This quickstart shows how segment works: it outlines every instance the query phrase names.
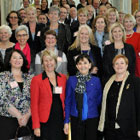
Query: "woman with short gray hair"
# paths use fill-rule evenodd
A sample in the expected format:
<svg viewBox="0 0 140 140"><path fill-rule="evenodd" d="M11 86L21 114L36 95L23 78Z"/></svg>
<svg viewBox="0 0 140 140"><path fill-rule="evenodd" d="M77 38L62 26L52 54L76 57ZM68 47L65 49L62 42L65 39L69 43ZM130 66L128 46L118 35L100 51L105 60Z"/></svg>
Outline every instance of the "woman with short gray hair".
<svg viewBox="0 0 140 140"><path fill-rule="evenodd" d="M19 26L18 26L15 32L15 34L17 41L18 41L14 47L14 49L21 50L24 54L28 62L28 64L27 68L29 69L30 68L31 58L30 48L27 42L27 41L29 37L29 33L28 29L26 25L21 25Z"/></svg>
<svg viewBox="0 0 140 140"><path fill-rule="evenodd" d="M10 27L6 25L2 25L1 27L0 25L0 72L3 72L6 68L6 66L7 62L8 64L7 59L10 53L13 48L14 44L13 42L10 42L10 38L12 34L11 28Z"/></svg>

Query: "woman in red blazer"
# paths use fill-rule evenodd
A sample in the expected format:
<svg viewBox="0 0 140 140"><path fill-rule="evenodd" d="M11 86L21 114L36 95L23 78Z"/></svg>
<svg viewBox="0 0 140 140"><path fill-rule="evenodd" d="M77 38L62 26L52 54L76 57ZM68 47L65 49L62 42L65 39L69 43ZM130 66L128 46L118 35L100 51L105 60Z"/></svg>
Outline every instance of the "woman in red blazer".
<svg viewBox="0 0 140 140"><path fill-rule="evenodd" d="M57 59L54 53L50 51L45 50L42 54L41 61L42 61L42 65L44 69L44 72L34 77L33 78L31 84L31 108L33 127L35 136L35 140L39 139L40 140L45 140L43 139L52 140L64 140L65 136L63 130L64 110L65 89L66 81L66 76L62 74L55 72L55 68L57 63Z"/></svg>

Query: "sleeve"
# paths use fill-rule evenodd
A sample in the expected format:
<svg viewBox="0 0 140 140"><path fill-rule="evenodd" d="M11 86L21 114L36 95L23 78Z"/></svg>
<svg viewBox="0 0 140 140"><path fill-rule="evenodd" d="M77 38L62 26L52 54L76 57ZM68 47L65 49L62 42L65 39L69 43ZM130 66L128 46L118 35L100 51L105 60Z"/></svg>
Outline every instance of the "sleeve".
<svg viewBox="0 0 140 140"><path fill-rule="evenodd" d="M28 62L28 66L26 67L30 68L31 58L30 48L28 48L27 54L26 58Z"/></svg>
<svg viewBox="0 0 140 140"><path fill-rule="evenodd" d="M133 82L134 82L134 92L135 98L136 104L135 102L136 106L136 117L137 121L136 119L137 123L137 128L140 132L140 107L139 109L140 105L140 78L136 77L135 78Z"/></svg>
<svg viewBox="0 0 140 140"><path fill-rule="evenodd" d="M39 81L38 83L39 79L36 78L38 77L33 77L32 81L31 82L31 88L30 86L31 94L31 111L32 117L33 129L38 128L40 128L39 113Z"/></svg>
<svg viewBox="0 0 140 140"><path fill-rule="evenodd" d="M101 105L102 95L102 88L101 83L99 78L98 77L96 84L97 82L97 88L98 92L97 103L99 107Z"/></svg>
<svg viewBox="0 0 140 140"><path fill-rule="evenodd" d="M67 75L67 59L65 53L63 53L63 57L62 66L62 72L63 74Z"/></svg>
<svg viewBox="0 0 140 140"><path fill-rule="evenodd" d="M72 82L70 77L67 81L66 88L66 92L65 105L65 118L64 123L69 123L70 121L70 114L71 109L72 95L72 91L73 93L71 85Z"/></svg>
<svg viewBox="0 0 140 140"><path fill-rule="evenodd" d="M39 54L36 54L35 61L35 75L37 75L41 73L42 71L42 70L41 62Z"/></svg>
<svg viewBox="0 0 140 140"><path fill-rule="evenodd" d="M0 77L1 77L0 80L0 107L2 107L2 110L5 112L7 112L9 107L10 107L11 103L8 97L9 92L9 88L6 86L8 86L8 82L6 82L6 81L3 74L1 74Z"/></svg>

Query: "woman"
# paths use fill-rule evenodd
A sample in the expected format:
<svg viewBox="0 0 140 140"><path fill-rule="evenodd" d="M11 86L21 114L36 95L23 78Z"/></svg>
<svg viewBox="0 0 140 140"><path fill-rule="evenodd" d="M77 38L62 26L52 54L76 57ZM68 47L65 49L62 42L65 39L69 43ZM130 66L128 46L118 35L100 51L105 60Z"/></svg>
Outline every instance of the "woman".
<svg viewBox="0 0 140 140"><path fill-rule="evenodd" d="M87 54L82 54L77 57L76 62L76 66L78 70L76 76L70 76L67 82L66 90L65 109L65 113L64 130L65 134L68 134L69 130L69 125L67 124L71 121L71 132L72 140L97 140L97 133L98 119L99 115L98 108L101 102L101 98L102 94L101 84L99 78L95 77L90 74L90 71L92 67L92 62Z"/></svg>
<svg viewBox="0 0 140 140"><path fill-rule="evenodd" d="M54 30L56 33L58 38L57 41L57 49L62 51L66 53L64 54L67 54L68 47L71 43L71 34L70 29L68 25L60 24L58 23L60 16L60 10L57 6L53 5L55 6L50 7L48 14L48 18L49 18L50 25L47 26L44 30L45 33L48 30ZM42 34L43 36L45 35L43 34Z"/></svg>
<svg viewBox="0 0 140 140"><path fill-rule="evenodd" d="M15 32L15 35L18 42L15 44L14 49L16 49L21 50L24 54L28 62L27 68L30 69L31 58L30 49L29 45L28 45L27 41L29 37L29 32L27 26L23 25L19 25L21 26L18 26Z"/></svg>
<svg viewBox="0 0 140 140"><path fill-rule="evenodd" d="M136 57L136 61L135 74L136 76L140 77L140 44L139 42L140 38L140 34L136 32L135 33L133 29L136 23L136 21L134 17L135 16L133 16L130 14L126 14L124 17L123 23L126 33L126 43L131 44L134 48Z"/></svg>
<svg viewBox="0 0 140 140"><path fill-rule="evenodd" d="M46 48L45 49L45 50L52 51L54 52L57 57L57 65L55 70L57 71L55 72L61 73L67 75L67 60L66 56L62 51L58 50L56 46L57 46L57 36L55 31L53 30L48 30L47 32L46 30L44 37L45 35L45 40L44 38ZM36 75L41 73L42 71L41 60L40 62L41 54L42 54L44 50L40 52L36 55L35 62L35 73Z"/></svg>
<svg viewBox="0 0 140 140"><path fill-rule="evenodd" d="M40 136L40 140L45 140L43 139L52 140L65 140L65 138L63 130L64 108L65 90L66 81L66 77L62 74L55 72L55 68L57 63L57 58L55 54L51 51L46 50L42 53L41 60L44 70L44 72L34 77L31 83L31 106L32 118L34 133L36 137L35 140Z"/></svg>
<svg viewBox="0 0 140 140"><path fill-rule="evenodd" d="M129 63L128 65L128 60L126 56L122 55L117 55L113 60L113 67L115 71L115 73L108 81L105 86L103 94L102 106L100 119L98 128L100 131L104 131L105 137L106 140L138 140L140 136L140 112L139 108L140 102L140 79L135 77L135 76L130 74L127 70Z"/></svg>
<svg viewBox="0 0 140 140"><path fill-rule="evenodd" d="M85 0L80 0L80 2L77 6L77 10L80 10L78 9L83 8L87 6L87 1Z"/></svg>
<svg viewBox="0 0 140 140"><path fill-rule="evenodd" d="M13 50L9 58L9 65L8 70L10 71L5 71L1 73L0 74L0 125L0 135L1 139L6 140L15 138L17 128L19 127L26 126L28 122L31 115L30 110L30 84L32 77L32 75L28 74L27 71L27 61L23 53L19 50ZM20 136L26 135L25 132L25 130L23 130Z"/></svg>
<svg viewBox="0 0 140 140"><path fill-rule="evenodd" d="M136 13L135 11L134 16L136 20L136 26L134 28L134 32L140 33L140 10L136 10Z"/></svg>
<svg viewBox="0 0 140 140"><path fill-rule="evenodd" d="M6 19L7 22L10 27L11 27L12 31L12 35L10 39L11 42L16 43L17 41L15 37L15 31L16 29L20 24L22 20L20 17L18 12L16 11L11 11L8 15Z"/></svg>
<svg viewBox="0 0 140 140"><path fill-rule="evenodd" d="M48 1L46 0L41 0L41 12L45 14L47 14L49 10L48 5Z"/></svg>
<svg viewBox="0 0 140 140"><path fill-rule="evenodd" d="M105 17L101 15L100 15L96 17L93 22L92 26L93 34L94 32L95 41L97 45L98 47L99 45L101 52L101 54L103 57L104 47L106 44L107 46L106 42L109 41L109 36L107 28L107 22Z"/></svg>
<svg viewBox="0 0 140 140"><path fill-rule="evenodd" d="M28 27L29 31L29 36L28 43L30 47L31 53L31 71L34 71L35 67L35 55L42 50L41 39L40 40L41 31L44 26L43 24L38 24L37 21L37 12L35 7L29 6L31 7L26 8L26 10L28 22L27 24L24 24Z"/></svg>
<svg viewBox="0 0 140 140"><path fill-rule="evenodd" d="M119 14L116 8L109 8L106 12L106 16L108 24L107 28L108 26L108 31L109 29L111 26L111 25L119 21Z"/></svg>
<svg viewBox="0 0 140 140"><path fill-rule="evenodd" d="M1 27L0 25L0 41L1 39L0 44L0 72L4 71L5 69L6 64L8 63L7 60L8 62L8 57L10 54L13 48L14 44L15 43L10 42L10 40L9 40L12 34L11 28L10 27L6 25L2 25Z"/></svg>
<svg viewBox="0 0 140 140"><path fill-rule="evenodd" d="M68 51L67 57L68 61L68 72L70 76L75 75L77 71L75 64L75 60L78 55L85 53L89 55L91 59L94 64L94 67L92 72L95 74L101 75L101 66L102 62L101 62L102 60L101 59L100 48L94 45L95 44L94 39L94 38L91 28L87 25L81 25L78 31L78 34L75 41L74 42L70 47Z"/></svg>
<svg viewBox="0 0 140 140"><path fill-rule="evenodd" d="M77 23L76 21L75 21L71 23L71 28L72 38L72 42L74 42L76 38L78 31L79 27L82 25L87 25L88 17L88 12L86 8L80 8L78 11L77 15L78 19Z"/></svg>
<svg viewBox="0 0 140 140"><path fill-rule="evenodd" d="M118 23L114 23L111 27L109 32L109 36L111 43L110 45L105 46L104 50L103 59L103 72L104 76L103 76L105 81L103 82L106 82L109 78L110 77L115 73L113 68L112 65L112 61L115 56L119 54L121 54L125 55L128 59L129 60L128 71L132 74L136 73L135 72L135 64L136 58L135 54L134 49L132 46L132 45L125 43L126 34L125 31L124 26L123 28L122 24Z"/></svg>

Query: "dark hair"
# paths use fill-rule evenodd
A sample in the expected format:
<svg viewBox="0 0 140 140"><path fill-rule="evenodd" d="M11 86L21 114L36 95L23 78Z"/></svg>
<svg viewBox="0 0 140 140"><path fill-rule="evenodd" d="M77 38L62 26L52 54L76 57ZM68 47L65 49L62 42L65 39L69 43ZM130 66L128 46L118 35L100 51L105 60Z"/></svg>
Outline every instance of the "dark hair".
<svg viewBox="0 0 140 140"><path fill-rule="evenodd" d="M12 11L7 15L6 20L7 22L10 27L12 26L9 19L11 14L13 13L17 14L18 20L18 24L19 26L22 20L18 12L19 11Z"/></svg>
<svg viewBox="0 0 140 140"><path fill-rule="evenodd" d="M90 55L84 54L80 54L76 59L75 64L76 62L76 66L79 62L79 61L83 61L85 57L89 62L90 64L91 62L91 67L89 71L91 71L94 66L93 62L92 61L89 56Z"/></svg>
<svg viewBox="0 0 140 140"><path fill-rule="evenodd" d="M51 35L55 36L55 37L57 41L57 36L55 31L53 30L49 30L45 32L44 35L44 40L45 40L47 35Z"/></svg>
<svg viewBox="0 0 140 140"><path fill-rule="evenodd" d="M23 60L23 66L21 67L21 71L24 73L28 73L28 67L27 69L28 62L25 56L21 50L19 50L13 49L10 54L7 61L8 62L6 66L6 70L10 71L11 70L11 66L10 61L12 56L14 52L16 52L22 56Z"/></svg>

